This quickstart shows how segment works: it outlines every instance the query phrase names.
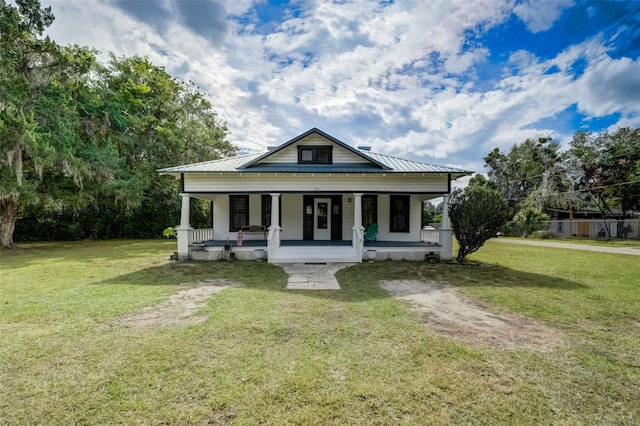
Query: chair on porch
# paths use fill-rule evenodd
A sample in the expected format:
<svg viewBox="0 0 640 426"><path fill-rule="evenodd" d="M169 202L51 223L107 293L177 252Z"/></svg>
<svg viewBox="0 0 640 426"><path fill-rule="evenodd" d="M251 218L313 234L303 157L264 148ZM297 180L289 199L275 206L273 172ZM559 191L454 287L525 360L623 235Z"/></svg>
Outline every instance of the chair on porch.
<svg viewBox="0 0 640 426"><path fill-rule="evenodd" d="M365 233L364 238L365 242L368 241L376 241L378 229L378 225L375 223L371 223L368 227Z"/></svg>

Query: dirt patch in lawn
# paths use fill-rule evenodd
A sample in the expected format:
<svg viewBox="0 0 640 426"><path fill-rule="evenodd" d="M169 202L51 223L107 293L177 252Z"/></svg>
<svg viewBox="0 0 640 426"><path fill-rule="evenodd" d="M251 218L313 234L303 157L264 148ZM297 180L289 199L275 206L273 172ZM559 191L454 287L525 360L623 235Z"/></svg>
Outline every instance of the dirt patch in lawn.
<svg viewBox="0 0 640 426"><path fill-rule="evenodd" d="M114 323L130 327L146 329L154 329L165 326L186 326L200 323L205 321L208 317L195 314L205 306L209 298L215 293L238 284L232 281L221 279L213 279L192 283L183 283L179 285L184 288L172 295L165 301L156 305L144 308L138 311L119 318Z"/></svg>
<svg viewBox="0 0 640 426"><path fill-rule="evenodd" d="M504 348L513 348L524 347L541 350L549 349L561 342L563 336L560 332L537 321L514 314L493 313L487 308L458 294L454 289L435 282L411 281L383 281L379 284L394 297L412 302L414 306L421 314L421 320L432 330L467 344Z"/></svg>

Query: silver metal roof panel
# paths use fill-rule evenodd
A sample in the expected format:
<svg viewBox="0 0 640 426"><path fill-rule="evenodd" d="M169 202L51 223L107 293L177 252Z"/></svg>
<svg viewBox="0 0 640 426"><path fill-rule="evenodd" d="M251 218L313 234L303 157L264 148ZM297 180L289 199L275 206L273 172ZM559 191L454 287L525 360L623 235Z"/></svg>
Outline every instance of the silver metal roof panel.
<svg viewBox="0 0 640 426"><path fill-rule="evenodd" d="M265 155L265 152L239 156L199 163L178 166L157 170L161 174L167 174L178 175L182 173L235 172L251 173L256 172L309 173L419 173L451 173L455 179L459 177L472 174L473 172L451 167L435 165L371 152L360 152L361 156L370 157L374 164L354 164L310 165L271 163L254 163L253 167L243 168L246 164L251 163ZM381 169L374 166L375 163L382 164L389 169Z"/></svg>

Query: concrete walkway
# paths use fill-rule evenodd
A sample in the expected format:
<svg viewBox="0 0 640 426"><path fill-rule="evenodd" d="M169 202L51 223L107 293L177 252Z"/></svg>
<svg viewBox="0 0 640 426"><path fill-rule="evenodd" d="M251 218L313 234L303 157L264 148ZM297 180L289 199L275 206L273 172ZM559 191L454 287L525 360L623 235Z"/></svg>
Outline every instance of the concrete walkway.
<svg viewBox="0 0 640 426"><path fill-rule="evenodd" d="M340 287L334 273L341 269L353 265L346 263L328 263L326 264L279 264L278 266L282 267L289 276L288 279L287 289L293 289L297 290L301 289L314 290L339 290Z"/></svg>
<svg viewBox="0 0 640 426"><path fill-rule="evenodd" d="M558 248L579 250L610 253L618 254L635 255L640 256L640 249L628 247L612 247L591 245L568 243L552 242L533 240L526 240L506 238L494 238L489 241L493 241L503 243L509 243L527 245L536 246L553 247Z"/></svg>

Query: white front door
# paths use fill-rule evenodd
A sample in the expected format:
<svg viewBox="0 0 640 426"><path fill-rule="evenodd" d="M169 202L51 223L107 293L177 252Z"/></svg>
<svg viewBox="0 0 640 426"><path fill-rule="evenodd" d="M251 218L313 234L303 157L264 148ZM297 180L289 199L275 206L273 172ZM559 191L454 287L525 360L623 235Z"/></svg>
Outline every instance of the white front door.
<svg viewBox="0 0 640 426"><path fill-rule="evenodd" d="M314 201L314 240L331 240L331 199L317 198Z"/></svg>

